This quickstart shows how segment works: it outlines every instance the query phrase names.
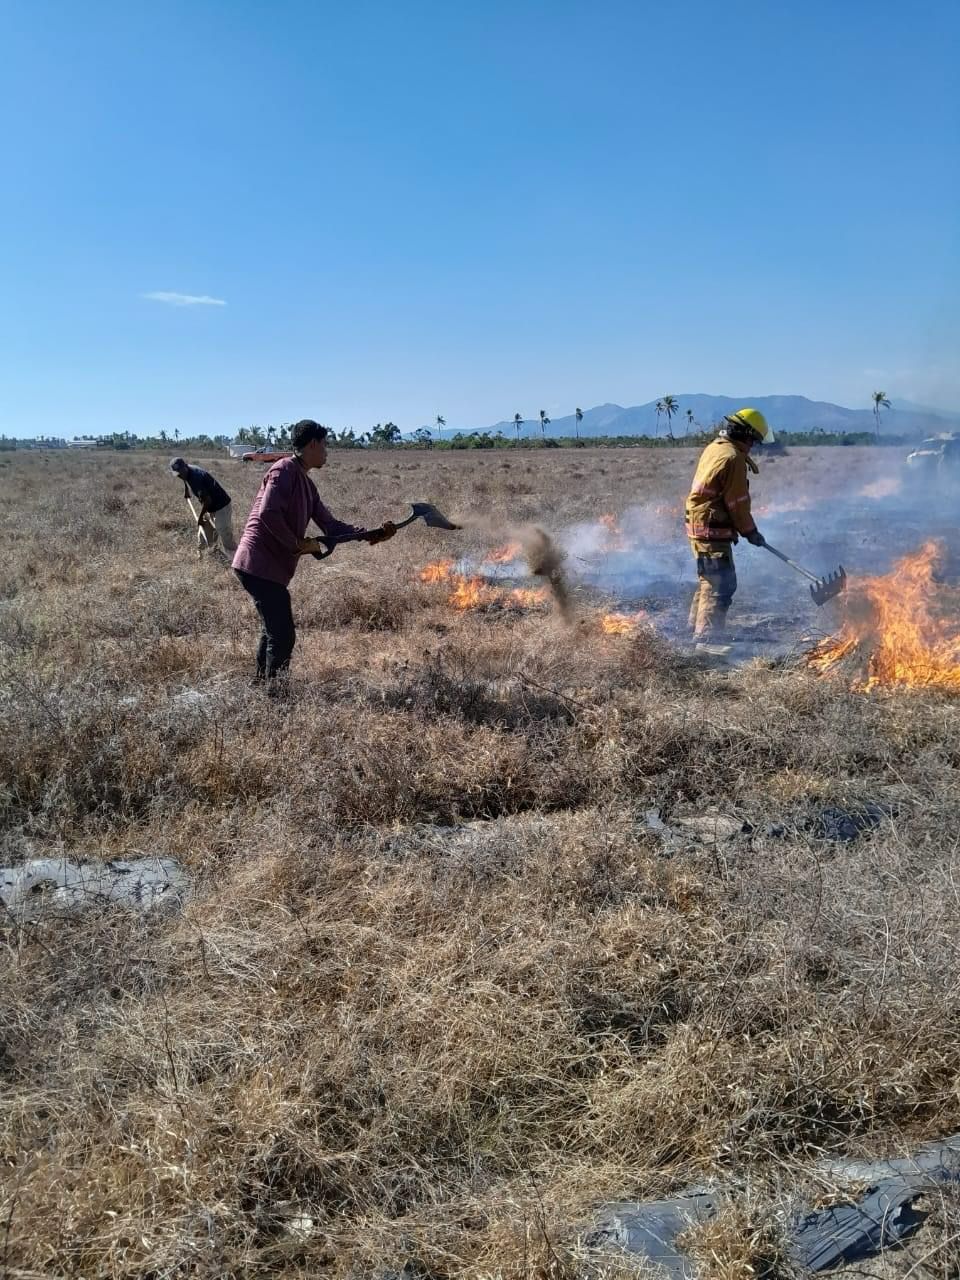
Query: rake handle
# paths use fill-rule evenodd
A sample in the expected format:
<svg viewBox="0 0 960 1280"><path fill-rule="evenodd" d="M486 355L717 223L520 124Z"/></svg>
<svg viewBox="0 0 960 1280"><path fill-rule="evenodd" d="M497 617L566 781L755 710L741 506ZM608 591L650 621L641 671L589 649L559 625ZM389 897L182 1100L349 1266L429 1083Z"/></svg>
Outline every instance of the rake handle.
<svg viewBox="0 0 960 1280"><path fill-rule="evenodd" d="M819 584L822 580L817 576L790 558L766 541L763 542L764 547L779 559L791 567L812 582Z"/></svg>

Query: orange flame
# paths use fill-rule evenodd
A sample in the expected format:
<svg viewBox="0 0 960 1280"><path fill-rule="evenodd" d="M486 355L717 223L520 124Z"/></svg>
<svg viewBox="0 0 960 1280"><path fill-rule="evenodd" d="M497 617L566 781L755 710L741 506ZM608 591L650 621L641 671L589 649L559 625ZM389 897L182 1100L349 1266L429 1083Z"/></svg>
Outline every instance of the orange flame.
<svg viewBox="0 0 960 1280"><path fill-rule="evenodd" d="M626 551L628 545L620 528L616 517L611 514L604 514L597 519L604 531L604 538L603 549L607 551Z"/></svg>
<svg viewBox="0 0 960 1280"><path fill-rule="evenodd" d="M918 551L898 561L889 574L863 580L847 591L845 621L839 636L816 647L808 656L809 664L820 673L831 673L850 654L862 654L861 674L853 680L854 687L868 690L880 687L935 687L960 690L960 624L948 622L934 612L936 589L933 577L942 549L934 542L928 542Z"/></svg>
<svg viewBox="0 0 960 1280"><path fill-rule="evenodd" d="M427 565L420 572L420 580L425 583L435 583L450 580L454 575L454 560L442 560Z"/></svg>
<svg viewBox="0 0 960 1280"><path fill-rule="evenodd" d="M600 628L603 633L609 635L633 635L646 619L646 615L642 610L632 614L627 614L616 612L605 614L600 617Z"/></svg>
<svg viewBox="0 0 960 1280"><path fill-rule="evenodd" d="M483 562L490 564L510 564L519 559L523 551L522 544L518 542L511 542L486 554Z"/></svg>
<svg viewBox="0 0 960 1280"><path fill-rule="evenodd" d="M517 609L535 608L549 602L550 592L546 587L538 588L500 587L486 581L482 576L461 574L455 571L455 561L443 560L425 566L420 572L420 582L432 584L445 584L451 588L447 603L459 610L467 610L492 606Z"/></svg>
<svg viewBox="0 0 960 1280"><path fill-rule="evenodd" d="M548 588L514 588L505 593L504 602L522 608L531 608L547 603L550 597L550 592Z"/></svg>
<svg viewBox="0 0 960 1280"><path fill-rule="evenodd" d="M499 593L496 588L489 587L481 577L474 576L470 577L457 574L450 580L454 583L453 590L449 598L449 603L457 609L464 610L481 607L495 602Z"/></svg>

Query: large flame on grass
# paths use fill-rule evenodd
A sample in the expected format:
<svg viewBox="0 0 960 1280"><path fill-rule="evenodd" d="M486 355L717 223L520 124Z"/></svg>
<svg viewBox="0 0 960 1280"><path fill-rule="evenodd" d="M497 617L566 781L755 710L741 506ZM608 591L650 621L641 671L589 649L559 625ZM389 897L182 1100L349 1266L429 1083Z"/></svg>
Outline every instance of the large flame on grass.
<svg viewBox="0 0 960 1280"><path fill-rule="evenodd" d="M477 608L494 603L497 591L487 585L481 577L453 574L450 579L451 591L448 602L459 611Z"/></svg>
<svg viewBox="0 0 960 1280"><path fill-rule="evenodd" d="M960 619L944 619L934 575L940 556L940 546L931 540L918 551L898 561L890 573L851 584L845 600L846 616L840 635L821 644L808 655L809 664L819 672L854 671L853 685L866 690L881 687L936 687L960 691Z"/></svg>
<svg viewBox="0 0 960 1280"><path fill-rule="evenodd" d="M574 621L575 615L563 570L564 553L541 528L529 528L522 542L511 542L486 553L479 563L480 573L469 574L459 571L455 560L445 559L426 565L419 573L421 582L447 588L447 604L459 611L491 609L522 611L539 608L554 600L563 619L569 623ZM587 618L580 614L580 620L592 631L611 637L631 637L647 622L646 613L639 611L634 613L593 613ZM509 566L522 557L526 561L527 570L534 576L546 580L550 585L532 587L509 587L496 581L504 566ZM604 516L599 521L608 549L626 549L628 544L614 516Z"/></svg>
<svg viewBox="0 0 960 1280"><path fill-rule="evenodd" d="M426 565L420 572L420 581L429 584L441 584L448 588L447 603L459 612L480 609L521 610L537 609L549 602L552 591L547 587L501 587L478 575L468 575L457 571L453 560L443 560ZM647 616L642 610L634 613L611 612L597 615L590 625L596 625L603 635L633 637L647 620Z"/></svg>
<svg viewBox="0 0 960 1280"><path fill-rule="evenodd" d="M463 611L480 608L491 607L522 609L539 607L549 600L550 593L548 588L512 588L502 587L489 583L481 576L464 574L456 571L454 560L443 560L425 566L420 573L420 581L430 584L444 584L449 587L448 603L457 610Z"/></svg>

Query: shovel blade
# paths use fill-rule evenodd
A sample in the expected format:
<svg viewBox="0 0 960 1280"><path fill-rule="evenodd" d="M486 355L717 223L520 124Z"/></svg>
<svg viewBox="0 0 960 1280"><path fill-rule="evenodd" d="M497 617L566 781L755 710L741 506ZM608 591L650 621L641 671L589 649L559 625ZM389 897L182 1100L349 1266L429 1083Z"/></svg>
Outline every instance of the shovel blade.
<svg viewBox="0 0 960 1280"><path fill-rule="evenodd" d="M842 593L846 587L847 576L843 566L839 566L838 570L818 580L810 589L811 596L814 602L818 607L823 605L829 600Z"/></svg>
<svg viewBox="0 0 960 1280"><path fill-rule="evenodd" d="M428 503L411 503L413 515L412 519L421 518L428 527L450 530L456 530L462 527L452 522L435 506Z"/></svg>

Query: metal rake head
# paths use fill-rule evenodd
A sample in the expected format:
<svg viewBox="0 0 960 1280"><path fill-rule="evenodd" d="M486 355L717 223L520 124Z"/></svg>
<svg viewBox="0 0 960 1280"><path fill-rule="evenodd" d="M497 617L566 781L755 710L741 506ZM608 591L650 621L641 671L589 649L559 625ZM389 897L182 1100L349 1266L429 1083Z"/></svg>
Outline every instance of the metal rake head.
<svg viewBox="0 0 960 1280"><path fill-rule="evenodd" d="M840 594L846 589L847 576L842 564L836 572L826 575L810 587L810 593L815 604L819 607L832 598Z"/></svg>

